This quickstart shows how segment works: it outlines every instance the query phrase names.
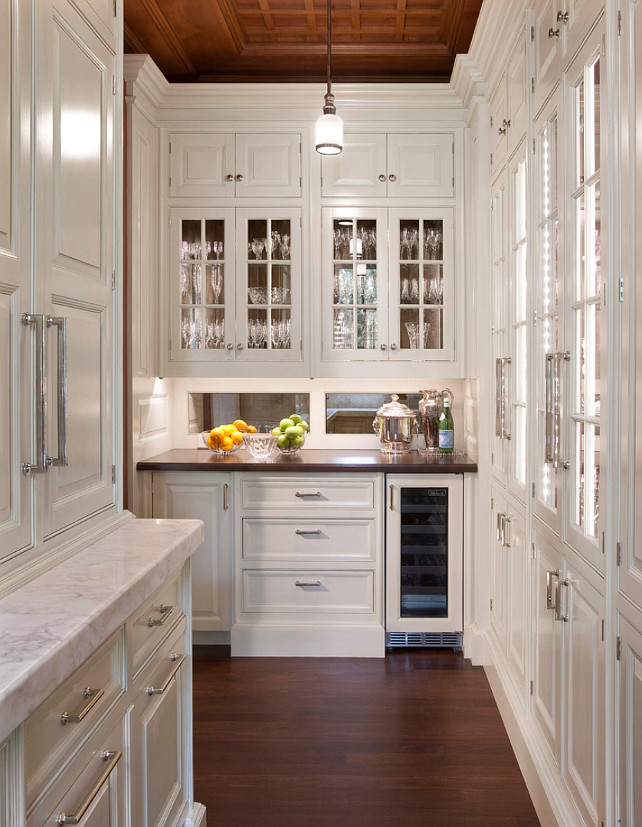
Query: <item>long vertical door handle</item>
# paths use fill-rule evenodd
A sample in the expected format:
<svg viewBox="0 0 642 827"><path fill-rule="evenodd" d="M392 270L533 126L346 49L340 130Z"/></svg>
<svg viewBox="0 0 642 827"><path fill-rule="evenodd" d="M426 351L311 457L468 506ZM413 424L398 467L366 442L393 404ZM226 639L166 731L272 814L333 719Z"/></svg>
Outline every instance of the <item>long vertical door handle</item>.
<svg viewBox="0 0 642 827"><path fill-rule="evenodd" d="M223 487L223 508L224 510L228 510L228 487L229 487L227 483L225 483Z"/></svg>
<svg viewBox="0 0 642 827"><path fill-rule="evenodd" d="M545 462L548 464L553 464L555 460L553 443L554 439L553 379L554 367L556 360L556 354L551 352L545 354Z"/></svg>
<svg viewBox="0 0 642 827"><path fill-rule="evenodd" d="M47 457L47 466L68 466L66 426L67 389L66 385L67 375L67 360L66 319L62 317L56 317L48 316L46 320L47 327L58 327L57 340L57 457Z"/></svg>
<svg viewBox="0 0 642 827"><path fill-rule="evenodd" d="M557 579L555 583L555 620L560 620L567 623L569 619L568 610L568 591L569 583L568 579L562 580ZM560 588L565 587L565 597L564 614L561 610L561 603L559 593Z"/></svg>
<svg viewBox="0 0 642 827"><path fill-rule="evenodd" d="M395 510L394 509L394 487L392 484L389 486L390 492L390 501L389 506L391 511Z"/></svg>
<svg viewBox="0 0 642 827"><path fill-rule="evenodd" d="M559 578L560 572L557 570L546 570L546 609L548 610L556 608L553 598L552 581L552 577Z"/></svg>
<svg viewBox="0 0 642 827"><path fill-rule="evenodd" d="M46 374L45 351L45 315L24 313L22 318L23 326L35 325L36 332L35 363L35 396L36 455L34 463L25 462L21 465L24 474L37 473L45 473L47 469L45 439L46 433Z"/></svg>
<svg viewBox="0 0 642 827"><path fill-rule="evenodd" d="M501 424L501 438L511 440L511 435L507 428L508 417L507 412L509 409L508 391L507 393L509 378L509 371L504 369L506 366L510 366L512 362L511 357L506 357L502 359L502 389Z"/></svg>
<svg viewBox="0 0 642 827"><path fill-rule="evenodd" d="M501 426L502 394L503 384L503 363L502 359L498 357L496 360L496 400L495 423L495 432L496 436L501 438L502 435Z"/></svg>

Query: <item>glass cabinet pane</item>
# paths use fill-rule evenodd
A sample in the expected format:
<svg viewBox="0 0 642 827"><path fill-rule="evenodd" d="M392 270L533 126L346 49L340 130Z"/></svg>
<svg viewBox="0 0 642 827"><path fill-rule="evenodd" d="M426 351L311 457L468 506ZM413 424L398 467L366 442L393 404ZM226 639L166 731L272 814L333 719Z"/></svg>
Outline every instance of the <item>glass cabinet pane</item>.
<svg viewBox="0 0 642 827"><path fill-rule="evenodd" d="M400 618L444 618L448 616L448 498L449 492L447 488L401 488L401 563Z"/></svg>
<svg viewBox="0 0 642 827"><path fill-rule="evenodd" d="M202 349L221 349L225 347L225 280L224 219L182 219L180 223L180 279L181 349L187 350Z"/></svg>
<svg viewBox="0 0 642 827"><path fill-rule="evenodd" d="M247 285L246 308L247 330L247 348L251 350L289 350L291 346L292 278L291 248L292 228L291 219L265 218L247 219L247 257L246 261Z"/></svg>
<svg viewBox="0 0 642 827"><path fill-rule="evenodd" d="M399 293L397 300L399 307L399 325L398 338L401 349L443 349L444 262L444 222L440 219L412 219L402 218L399 223Z"/></svg>

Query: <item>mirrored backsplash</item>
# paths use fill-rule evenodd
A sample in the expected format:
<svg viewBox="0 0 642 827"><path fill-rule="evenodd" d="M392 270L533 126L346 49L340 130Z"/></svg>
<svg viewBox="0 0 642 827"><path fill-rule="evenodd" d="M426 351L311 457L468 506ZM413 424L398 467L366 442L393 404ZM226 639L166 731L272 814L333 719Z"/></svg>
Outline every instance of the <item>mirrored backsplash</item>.
<svg viewBox="0 0 642 827"><path fill-rule="evenodd" d="M326 393L326 434L373 434L372 423L376 413L383 404L391 401L391 394L371 393ZM419 401L423 396L419 393L398 393L399 401L418 414Z"/></svg>
<svg viewBox="0 0 642 827"><path fill-rule="evenodd" d="M188 426L190 434L196 434L222 424L231 423L238 418L256 426L259 430L278 425L281 419L293 413L297 413L309 421L310 398L308 393L199 393L189 392L188 397Z"/></svg>

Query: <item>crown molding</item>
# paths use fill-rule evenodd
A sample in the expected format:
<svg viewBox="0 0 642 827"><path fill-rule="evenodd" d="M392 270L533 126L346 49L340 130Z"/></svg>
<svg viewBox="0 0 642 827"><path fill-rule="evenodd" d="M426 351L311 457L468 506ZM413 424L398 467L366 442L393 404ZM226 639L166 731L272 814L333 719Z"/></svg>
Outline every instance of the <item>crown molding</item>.
<svg viewBox="0 0 642 827"><path fill-rule="evenodd" d="M501 0L484 0L467 56L477 68L488 86L489 91L493 88L508 61L511 52L525 24L527 10L533 5L533 0L511 0L510 4Z"/></svg>

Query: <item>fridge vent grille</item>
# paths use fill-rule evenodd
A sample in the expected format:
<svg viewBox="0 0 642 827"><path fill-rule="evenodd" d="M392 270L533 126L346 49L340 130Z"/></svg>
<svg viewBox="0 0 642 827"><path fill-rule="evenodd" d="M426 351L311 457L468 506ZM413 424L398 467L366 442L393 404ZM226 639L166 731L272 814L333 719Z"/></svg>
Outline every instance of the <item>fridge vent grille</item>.
<svg viewBox="0 0 642 827"><path fill-rule="evenodd" d="M416 633L390 632L386 634L386 648L409 647L436 647L462 649L462 633Z"/></svg>

